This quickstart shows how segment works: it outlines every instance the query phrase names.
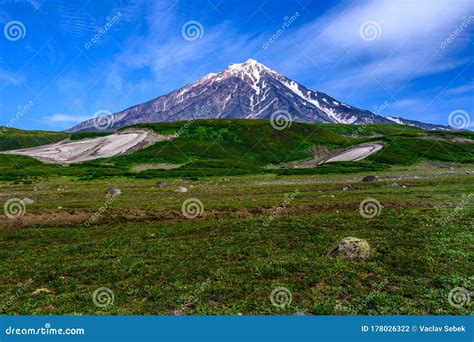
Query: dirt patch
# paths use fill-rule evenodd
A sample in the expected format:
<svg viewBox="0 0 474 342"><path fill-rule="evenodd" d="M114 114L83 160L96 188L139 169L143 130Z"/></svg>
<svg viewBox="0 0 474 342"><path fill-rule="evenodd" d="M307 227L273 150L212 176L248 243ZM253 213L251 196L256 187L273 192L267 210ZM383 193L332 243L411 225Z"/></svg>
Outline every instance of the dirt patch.
<svg viewBox="0 0 474 342"><path fill-rule="evenodd" d="M86 229L93 226L132 222L168 222L185 221L188 219L182 215L181 210L174 210L162 211L122 208L111 210L99 217L95 216L97 212L87 211L81 211L61 212L49 211L38 213L28 213L18 219L4 220L0 223L0 231L8 231L31 227L82 227ZM210 219L215 220L233 218L245 218L260 217L264 218L272 215L278 211L280 217L285 217L301 215L308 215L320 212L326 212L336 210L358 210L360 203L355 201L354 203L341 203L310 205L301 205L287 206L282 211L280 206L272 206L252 208L210 209L206 209L197 219ZM431 205L420 203L399 203L383 202L384 208L426 207L432 207ZM97 219L91 220L92 217L97 217Z"/></svg>
<svg viewBox="0 0 474 342"><path fill-rule="evenodd" d="M57 143L19 150L4 151L0 153L22 155L32 157L45 163L62 164L67 165L101 158L105 158L120 155L129 154L152 145L157 142L163 140L168 140L176 137L176 135L159 135L150 130L142 129L128 129L107 136L89 139L85 139L74 141L67 139Z"/></svg>
<svg viewBox="0 0 474 342"><path fill-rule="evenodd" d="M319 161L319 164L330 163L328 162L347 161L358 161L362 160L371 155L381 150L384 146L384 144L380 142L375 142L371 143L367 143L358 145L345 150L334 152L330 156Z"/></svg>
<svg viewBox="0 0 474 342"><path fill-rule="evenodd" d="M152 170L156 169L163 170L170 170L179 168L185 164L180 164L162 163L158 163L156 164L143 164L137 165L131 168L132 173L133 172L140 172L148 170Z"/></svg>
<svg viewBox="0 0 474 342"><path fill-rule="evenodd" d="M376 153L384 147L383 143L379 142L372 142L358 145L345 149L330 151L325 147L321 146L315 146L306 151L308 154L312 155L314 159L309 159L296 161L275 165L271 164L266 166L267 169L297 168L312 168L325 163L340 161L359 161L364 159L370 155Z"/></svg>

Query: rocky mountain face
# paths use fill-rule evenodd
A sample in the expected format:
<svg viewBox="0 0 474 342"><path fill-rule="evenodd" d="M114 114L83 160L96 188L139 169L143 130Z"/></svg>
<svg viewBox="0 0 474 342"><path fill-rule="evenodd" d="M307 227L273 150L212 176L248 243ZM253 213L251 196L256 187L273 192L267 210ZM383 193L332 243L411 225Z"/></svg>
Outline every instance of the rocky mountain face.
<svg viewBox="0 0 474 342"><path fill-rule="evenodd" d="M431 125L403 119L379 116L369 111L356 108L341 102L323 93L305 87L268 68L254 60L249 60L244 63L231 65L219 73L211 73L197 81L172 92L142 104L137 105L106 117L94 118L83 122L68 130L69 132L107 130L114 130L139 123L182 121L199 119L222 118L273 119L276 113L279 119L313 123L367 124L374 123L394 123L405 124L430 129L445 129L447 127Z"/></svg>

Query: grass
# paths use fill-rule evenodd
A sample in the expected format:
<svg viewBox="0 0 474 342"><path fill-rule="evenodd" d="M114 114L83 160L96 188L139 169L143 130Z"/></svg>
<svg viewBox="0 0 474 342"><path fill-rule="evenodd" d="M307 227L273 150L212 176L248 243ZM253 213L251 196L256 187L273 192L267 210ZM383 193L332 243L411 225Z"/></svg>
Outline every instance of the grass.
<svg viewBox="0 0 474 342"><path fill-rule="evenodd" d="M364 126L294 123L283 131L274 130L267 121L256 120L201 120L186 126L182 122L138 125L164 134L180 132L179 138L159 143L132 154L66 166L45 164L27 157L0 154L0 203L27 197L35 200L20 218L0 217L0 310L6 314L62 314L75 315L98 314L171 314L179 308L183 314L291 314L297 312L319 315L352 314L473 314L471 305L456 307L449 304L448 294L455 286L471 290L473 261L474 144L423 139L427 135L445 135L397 125L368 125ZM315 168L269 170L264 166L308 158L306 150L317 145L338 149L369 141L384 141L385 148L361 162L332 163ZM34 146L63 140L98 136L107 133L84 133L76 134L8 129L0 136L0 150ZM366 263L326 258L325 254L338 240L348 236L366 239L371 246L371 257ZM286 287L292 294L292 303L282 309L271 305L270 294L276 287ZM183 217L182 204L190 198L199 199L204 209L202 215L194 219ZM97 307L92 300L94 291L102 287L110 288L115 300L106 307ZM359 212L360 203L370 197L383 207L377 216L365 219ZM122 195L106 198L106 188L121 188ZM367 183L361 181L367 174L379 176L379 181ZM448 133L473 140L471 132ZM181 194L175 191L178 186L185 186L189 191ZM155 168L179 164L179 168L165 170ZM166 187L156 187L155 182L166 180Z"/></svg>
<svg viewBox="0 0 474 342"><path fill-rule="evenodd" d="M195 180L169 179L165 188L154 188L155 179L120 178L87 180L65 177L53 177L34 180L31 184L0 183L0 202L12 197L36 199L21 219L2 220L0 235L0 303L6 314L170 314L183 307L183 314L291 314L297 312L319 315L346 314L472 314L471 306L452 307L447 300L448 292L456 286L471 287L474 205L465 196L474 193L474 176L464 174L472 166L458 167L455 174L443 166L426 163L414 166L401 166L373 172L383 180L371 183L360 182L365 173L278 176L273 174L210 178ZM372 254L368 262L354 262L325 258L325 253L340 239L347 236L363 237L371 244ZM181 214L181 204L188 198L198 198L204 205L203 216L188 220ZM289 306L279 309L270 303L270 291L281 286L288 288L294 298ZM377 199L383 207L379 215L370 219L361 217L358 204L368 197ZM92 293L100 287L107 287L114 292L114 303L102 309L93 304ZM267 226L263 224L293 192L297 194ZM123 194L108 202L105 191L109 187L119 187ZM105 208L100 216L89 225L84 224L101 208ZM175 193L176 186L187 186L189 193ZM50 291L33 295L40 287ZM351 184L350 190L343 191L342 186ZM194 297L191 305L182 305ZM393 188L394 181L401 187Z"/></svg>
<svg viewBox="0 0 474 342"><path fill-rule="evenodd" d="M447 141L426 140L422 138L428 134L437 135L441 132L429 132L411 127L396 125L365 125L307 124L294 122L289 128L279 131L272 128L268 121L256 120L222 120L198 120L188 125L182 122L147 124L134 126L152 129L163 134L181 132L180 136L170 141L164 141L129 155L102 159L68 166L48 165L23 156L0 155L0 180L20 181L49 176L68 176L77 177L83 180L124 176L132 178L152 179L157 178L197 178L222 176L260 174L301 175L360 172L369 172L387 169L394 165L413 165L423 161L440 161L454 163L474 163L474 143L454 143ZM330 149L339 149L370 141L383 141L387 147L360 163L337 163L314 169L267 170L264 166L311 158L305 151L316 145L324 146ZM69 135L65 133L45 132L28 132L9 129L4 136L0 137L0 149L35 146L41 143L57 141L66 138L75 139L100 135L99 133L80 133ZM184 164L179 169L167 170L149 168L139 173L133 172L133 168L144 164ZM449 133L469 138L473 135L468 132Z"/></svg>

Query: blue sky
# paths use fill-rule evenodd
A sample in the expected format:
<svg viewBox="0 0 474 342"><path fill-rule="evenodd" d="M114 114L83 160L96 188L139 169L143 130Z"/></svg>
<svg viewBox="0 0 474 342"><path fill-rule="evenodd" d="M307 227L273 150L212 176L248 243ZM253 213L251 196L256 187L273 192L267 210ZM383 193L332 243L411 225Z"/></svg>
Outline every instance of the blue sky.
<svg viewBox="0 0 474 342"><path fill-rule="evenodd" d="M228 65L252 58L306 86L327 93L340 101L384 115L390 115L434 123L447 124L450 112L462 110L469 115L472 129L474 118L474 7L471 0L417 0L333 1L285 0L121 1L50 1L0 0L0 65L0 124L27 129L63 130L89 117L99 110L115 112L162 95L212 72L219 72ZM187 36L182 30L193 20L198 36Z"/></svg>

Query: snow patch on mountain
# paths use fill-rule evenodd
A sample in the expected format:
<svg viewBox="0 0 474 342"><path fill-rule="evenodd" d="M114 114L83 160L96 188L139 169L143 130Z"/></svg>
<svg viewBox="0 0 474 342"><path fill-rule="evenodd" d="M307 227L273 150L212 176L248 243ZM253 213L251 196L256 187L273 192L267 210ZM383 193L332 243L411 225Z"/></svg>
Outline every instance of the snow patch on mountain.
<svg viewBox="0 0 474 342"><path fill-rule="evenodd" d="M202 78L177 90L142 104L131 107L113 115L110 130L114 130L139 123L156 122L184 121L194 119L227 118L270 119L273 113L278 110L283 110L290 113L293 121L348 124L395 123L425 128L442 127L394 117L383 117L367 111L356 108L341 102L326 94L308 88L251 59L243 63L231 65L221 72L208 74ZM71 132L96 130L93 120L88 120L68 130Z"/></svg>

